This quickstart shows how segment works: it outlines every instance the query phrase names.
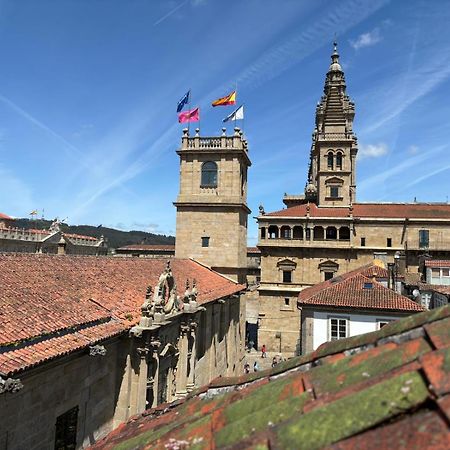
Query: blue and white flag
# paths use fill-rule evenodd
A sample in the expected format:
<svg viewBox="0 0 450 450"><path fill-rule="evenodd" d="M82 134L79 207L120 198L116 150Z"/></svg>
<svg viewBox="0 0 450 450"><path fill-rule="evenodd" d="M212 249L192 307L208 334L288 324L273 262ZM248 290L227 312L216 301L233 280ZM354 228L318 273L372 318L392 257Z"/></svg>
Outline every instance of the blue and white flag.
<svg viewBox="0 0 450 450"><path fill-rule="evenodd" d="M181 99L178 103L177 108L177 113L181 112L184 106L189 103L190 89Z"/></svg>
<svg viewBox="0 0 450 450"><path fill-rule="evenodd" d="M230 120L240 120L244 119L244 105L242 105L234 111L224 119L223 118L223 122L226 122Z"/></svg>

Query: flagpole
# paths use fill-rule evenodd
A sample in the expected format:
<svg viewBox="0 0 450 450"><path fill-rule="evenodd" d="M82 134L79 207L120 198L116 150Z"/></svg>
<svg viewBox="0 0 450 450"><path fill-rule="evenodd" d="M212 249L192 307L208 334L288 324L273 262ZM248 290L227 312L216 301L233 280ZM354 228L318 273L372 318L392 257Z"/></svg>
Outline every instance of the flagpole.
<svg viewBox="0 0 450 450"><path fill-rule="evenodd" d="M188 111L190 111L190 104L192 92L191 88L189 89L188 104ZM188 122L188 137L190 134L190 119Z"/></svg>

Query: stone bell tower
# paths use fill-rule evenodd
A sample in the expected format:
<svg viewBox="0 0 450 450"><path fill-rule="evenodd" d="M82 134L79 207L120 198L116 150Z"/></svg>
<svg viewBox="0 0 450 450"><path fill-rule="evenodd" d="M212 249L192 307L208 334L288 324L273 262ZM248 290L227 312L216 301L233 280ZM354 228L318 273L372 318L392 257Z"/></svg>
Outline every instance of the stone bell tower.
<svg viewBox="0 0 450 450"><path fill-rule="evenodd" d="M357 139L353 131L353 121L355 113L355 108L354 104L346 93L345 77L339 62L339 56L336 43L334 43L334 51L331 57L332 61L326 76L324 93L316 109L316 125L312 137L311 155L307 185L305 191L306 199L314 202L320 206L348 206L356 201L356 169Z"/></svg>
<svg viewBox="0 0 450 450"><path fill-rule="evenodd" d="M177 211L175 257L180 258L193 258L211 267L215 270L240 282L244 282L247 264L246 258L247 242L247 221L250 211L247 205L247 171L251 163L248 154L247 142L239 128L235 128L233 136L227 136L225 127L220 137L200 137L198 128L194 137L190 137L187 129L183 130L181 148L176 152L180 157L180 190L175 204Z"/></svg>

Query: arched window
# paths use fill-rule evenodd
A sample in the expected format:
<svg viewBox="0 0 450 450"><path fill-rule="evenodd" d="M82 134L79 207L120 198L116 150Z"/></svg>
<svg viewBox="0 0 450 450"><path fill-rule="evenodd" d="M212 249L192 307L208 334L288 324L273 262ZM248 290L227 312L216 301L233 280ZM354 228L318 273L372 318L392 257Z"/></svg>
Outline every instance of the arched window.
<svg viewBox="0 0 450 450"><path fill-rule="evenodd" d="M201 173L201 186L204 187L217 187L217 165L216 163L212 161L207 161L209 162L205 162L202 166Z"/></svg>
<svg viewBox="0 0 450 450"><path fill-rule="evenodd" d="M313 230L313 240L323 240L324 238L324 228L321 226L315 226Z"/></svg>
<svg viewBox="0 0 450 450"><path fill-rule="evenodd" d="M328 227L327 226L326 233L326 239L335 240L337 239L337 231L336 227L332 226Z"/></svg>
<svg viewBox="0 0 450 450"><path fill-rule="evenodd" d="M303 227L301 226L294 226L293 231L293 239L303 239Z"/></svg>
<svg viewBox="0 0 450 450"><path fill-rule="evenodd" d="M291 239L291 228L288 226L282 226L281 229L281 237L285 239Z"/></svg>
<svg viewBox="0 0 450 450"><path fill-rule="evenodd" d="M339 230L339 240L350 240L350 231L349 227L341 227Z"/></svg>
<svg viewBox="0 0 450 450"><path fill-rule="evenodd" d="M330 151L327 156L327 167L332 170L334 167L334 157L332 153Z"/></svg>
<svg viewBox="0 0 450 450"><path fill-rule="evenodd" d="M342 153L338 152L336 156L336 167L338 170L342 170Z"/></svg>
<svg viewBox="0 0 450 450"><path fill-rule="evenodd" d="M279 237L279 230L277 226L273 225L272 225L268 227L268 238L271 239L278 239Z"/></svg>

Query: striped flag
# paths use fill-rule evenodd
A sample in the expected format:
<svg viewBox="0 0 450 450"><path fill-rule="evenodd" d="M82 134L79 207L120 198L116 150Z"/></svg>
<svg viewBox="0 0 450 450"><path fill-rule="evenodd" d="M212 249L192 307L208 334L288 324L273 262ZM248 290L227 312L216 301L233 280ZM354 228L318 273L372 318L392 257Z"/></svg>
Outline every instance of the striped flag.
<svg viewBox="0 0 450 450"><path fill-rule="evenodd" d="M243 120L244 118L244 105L242 105L239 107L229 115L225 118L223 120L224 123L231 120Z"/></svg>
<svg viewBox="0 0 450 450"><path fill-rule="evenodd" d="M224 97L218 99L211 103L213 107L217 106L221 106L234 105L236 102L236 91L233 91L232 93Z"/></svg>
<svg viewBox="0 0 450 450"><path fill-rule="evenodd" d="M178 122L181 123L193 122L197 122L200 120L199 115L199 109L197 106L197 108L183 112L178 115Z"/></svg>

